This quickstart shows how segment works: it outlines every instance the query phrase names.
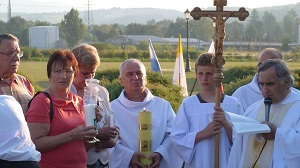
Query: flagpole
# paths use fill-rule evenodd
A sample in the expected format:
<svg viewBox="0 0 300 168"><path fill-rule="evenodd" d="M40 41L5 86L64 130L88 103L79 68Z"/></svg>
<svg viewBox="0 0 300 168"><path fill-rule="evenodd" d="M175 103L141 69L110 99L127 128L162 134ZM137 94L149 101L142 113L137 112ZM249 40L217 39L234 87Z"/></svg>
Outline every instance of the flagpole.
<svg viewBox="0 0 300 168"><path fill-rule="evenodd" d="M178 55L179 57L178 59L179 61L178 65L179 63L179 86L181 86L181 66L180 62L181 64L181 59L180 54ZM181 34L180 36L180 40L179 38L180 44L178 45L181 45ZM179 51L181 46L177 46L179 47ZM178 52L180 53L182 51Z"/></svg>
<svg viewBox="0 0 300 168"><path fill-rule="evenodd" d="M189 96L193 95L192 94L197 81L197 77L195 80L192 88Z"/></svg>

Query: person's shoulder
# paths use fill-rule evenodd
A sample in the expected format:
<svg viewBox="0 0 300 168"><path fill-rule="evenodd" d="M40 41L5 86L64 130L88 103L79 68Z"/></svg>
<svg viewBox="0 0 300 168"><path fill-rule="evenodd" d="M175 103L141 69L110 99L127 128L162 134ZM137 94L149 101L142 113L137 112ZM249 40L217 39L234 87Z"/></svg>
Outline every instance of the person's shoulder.
<svg viewBox="0 0 300 168"><path fill-rule="evenodd" d="M46 91L40 91L39 93L38 91L32 99L32 103L30 104L35 104L36 101L39 105L39 103L44 104L40 102L45 101L47 102L48 96L44 93L42 93ZM51 99L52 99L51 95L49 95Z"/></svg>
<svg viewBox="0 0 300 168"><path fill-rule="evenodd" d="M238 98L234 97L235 96L225 95L225 99L226 101L235 102L239 102Z"/></svg>
<svg viewBox="0 0 300 168"><path fill-rule="evenodd" d="M244 115L247 116L251 115L252 113L256 113L257 112L259 107L264 103L264 99L260 99L262 100L259 100L250 105L247 109L245 109Z"/></svg>
<svg viewBox="0 0 300 168"><path fill-rule="evenodd" d="M199 102L197 97L195 93L194 95L188 96L184 98L183 97L182 103L193 103L194 101L195 100Z"/></svg>
<svg viewBox="0 0 300 168"><path fill-rule="evenodd" d="M110 102L111 107L112 106L116 106L121 103L120 102L118 99L118 98L115 99Z"/></svg>
<svg viewBox="0 0 300 168"><path fill-rule="evenodd" d="M79 100L77 101L83 101L83 98L71 92L69 92L69 96L71 97L71 100L77 100L75 101Z"/></svg>
<svg viewBox="0 0 300 168"><path fill-rule="evenodd" d="M108 94L108 91L104 86L98 85L99 92L102 92Z"/></svg>
<svg viewBox="0 0 300 168"><path fill-rule="evenodd" d="M169 103L169 101L161 97L157 96L153 96L153 99L158 101L165 102Z"/></svg>
<svg viewBox="0 0 300 168"><path fill-rule="evenodd" d="M241 92L245 91L249 89L250 83L248 83L246 84L241 86L237 88L235 92L233 93Z"/></svg>
<svg viewBox="0 0 300 168"><path fill-rule="evenodd" d="M19 74L15 74L15 77L20 80L29 82L30 83L29 79L28 79L24 76Z"/></svg>
<svg viewBox="0 0 300 168"><path fill-rule="evenodd" d="M107 90L104 86L98 85L97 84L98 89L104 90L107 91Z"/></svg>
<svg viewBox="0 0 300 168"><path fill-rule="evenodd" d="M1 103L3 101L9 100L7 101L12 101L17 102L15 98L13 96L7 95L0 95L0 99Z"/></svg>

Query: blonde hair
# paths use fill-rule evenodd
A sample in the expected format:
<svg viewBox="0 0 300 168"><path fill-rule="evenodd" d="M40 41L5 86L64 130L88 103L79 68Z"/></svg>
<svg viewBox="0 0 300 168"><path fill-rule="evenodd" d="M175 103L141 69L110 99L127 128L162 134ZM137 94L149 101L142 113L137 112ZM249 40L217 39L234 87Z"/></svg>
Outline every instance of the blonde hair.
<svg viewBox="0 0 300 168"><path fill-rule="evenodd" d="M94 46L87 44L82 44L78 46L77 46L72 49L72 51L74 54L78 63L78 66L81 67L98 67L100 63L100 58L98 54L97 50Z"/></svg>

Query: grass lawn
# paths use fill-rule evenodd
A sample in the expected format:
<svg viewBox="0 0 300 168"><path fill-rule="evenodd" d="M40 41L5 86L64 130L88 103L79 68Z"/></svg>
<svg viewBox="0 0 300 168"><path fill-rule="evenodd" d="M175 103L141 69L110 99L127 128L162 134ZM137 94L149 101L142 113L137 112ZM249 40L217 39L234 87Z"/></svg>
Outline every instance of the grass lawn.
<svg viewBox="0 0 300 168"><path fill-rule="evenodd" d="M19 71L20 73L25 75L26 76L30 79L34 81L43 88L46 88L48 85L48 79L46 70L47 62L41 62L25 61L21 61ZM163 75L171 80L172 80L173 74L174 62L160 62L161 67L163 72ZM192 71L188 72L186 72L187 83L188 87L188 91L190 92L192 88L195 81L194 62L191 62L191 65ZM236 66L256 66L256 62L226 62L224 66L224 70L229 69ZM121 63L122 62L101 62L100 67L99 65L98 71L102 71L108 69L116 68L118 69ZM298 62L288 62L289 67L292 69L299 69L300 67L300 63ZM144 62L144 63L146 67L147 71L149 71L151 67L149 62ZM198 83L196 83L194 90L194 92L198 92L200 89L198 85Z"/></svg>

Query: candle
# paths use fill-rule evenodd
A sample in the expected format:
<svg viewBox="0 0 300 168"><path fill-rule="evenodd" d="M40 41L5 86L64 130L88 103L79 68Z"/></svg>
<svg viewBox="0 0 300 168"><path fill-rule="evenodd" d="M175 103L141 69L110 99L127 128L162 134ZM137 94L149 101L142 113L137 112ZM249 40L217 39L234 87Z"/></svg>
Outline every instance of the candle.
<svg viewBox="0 0 300 168"><path fill-rule="evenodd" d="M93 104L85 104L84 107L85 116L86 126L96 126L97 124L97 122L95 114L95 106L97 105Z"/></svg>
<svg viewBox="0 0 300 168"><path fill-rule="evenodd" d="M144 110L138 113L139 131L139 136L140 152L144 153L146 156L146 158L140 158L140 163L144 165L146 167L150 167L151 163L152 165L152 160L150 160L147 158L151 155L152 151L152 114L150 111L146 111L146 109L144 109Z"/></svg>

